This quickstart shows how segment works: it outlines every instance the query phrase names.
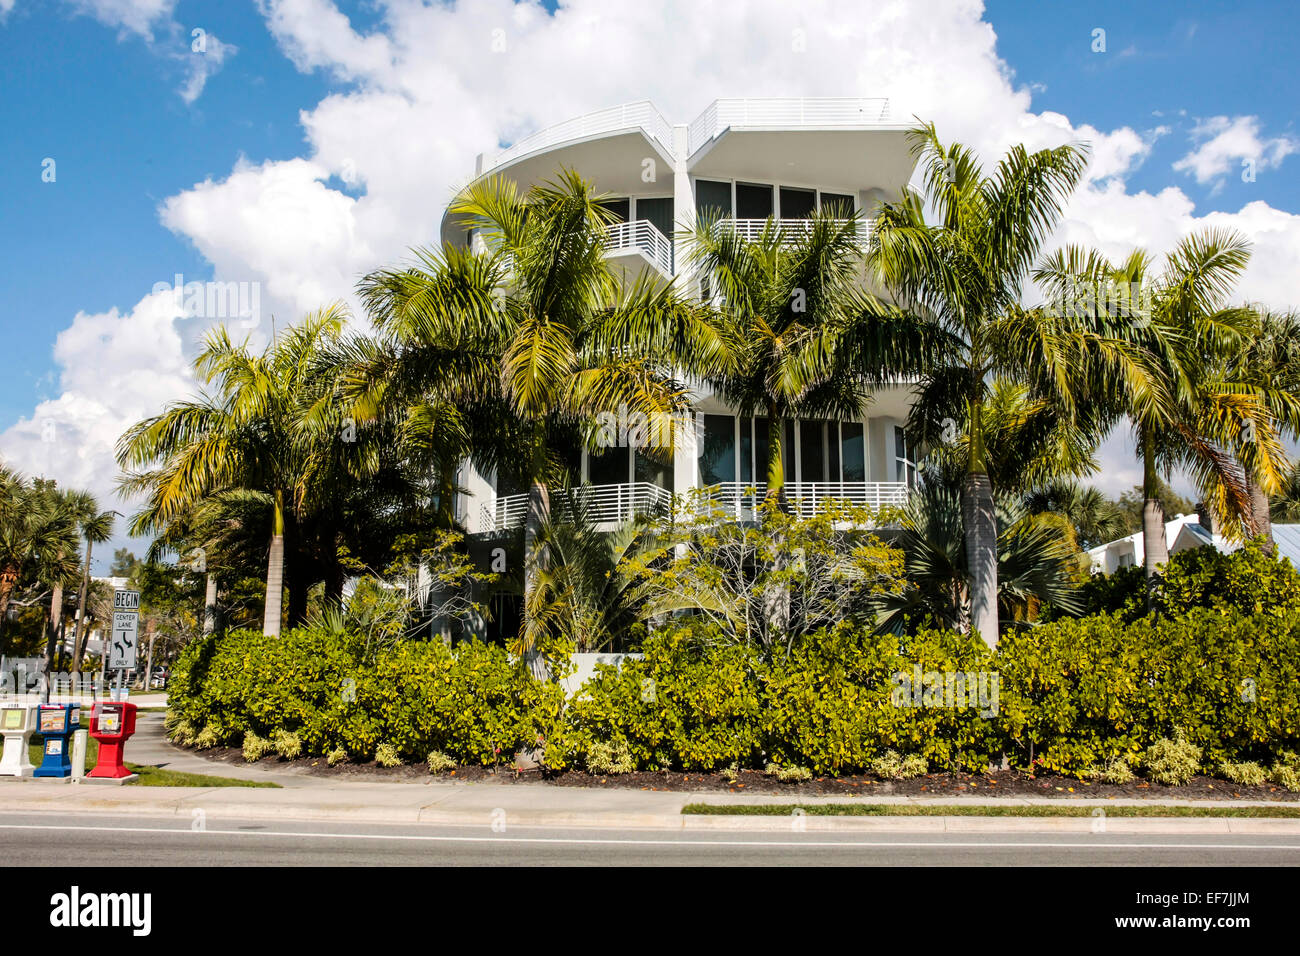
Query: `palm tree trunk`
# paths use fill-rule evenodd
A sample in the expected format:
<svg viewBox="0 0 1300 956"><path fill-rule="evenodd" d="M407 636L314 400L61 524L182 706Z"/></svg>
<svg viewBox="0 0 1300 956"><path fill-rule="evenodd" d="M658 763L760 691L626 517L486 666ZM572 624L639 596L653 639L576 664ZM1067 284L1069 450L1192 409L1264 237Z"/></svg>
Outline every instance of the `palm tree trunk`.
<svg viewBox="0 0 1300 956"><path fill-rule="evenodd" d="M45 681L42 697L43 701L48 702L53 678L55 671L55 654L62 614L63 587L61 582L56 581L52 587L50 614L47 623L48 633L44 657Z"/></svg>
<svg viewBox="0 0 1300 956"><path fill-rule="evenodd" d="M982 430L982 401L978 399L970 401L969 425L970 435L970 457L967 474L962 484L961 499L967 568L970 581L970 617L972 626L990 648L996 648L999 635L998 605L997 530L993 490L987 471Z"/></svg>
<svg viewBox="0 0 1300 956"><path fill-rule="evenodd" d="M210 570L205 576L205 595L203 633L205 637L214 634L217 629L217 623L218 609L217 605L218 591L218 582L216 577Z"/></svg>
<svg viewBox="0 0 1300 956"><path fill-rule="evenodd" d="M282 492L278 490L275 493L272 536L268 564L264 614L263 633L268 636L278 637L281 632L281 619L284 572L284 556L285 552L283 498Z"/></svg>
<svg viewBox="0 0 1300 956"><path fill-rule="evenodd" d="M767 499L779 511L786 512L790 509L785 487L783 444L783 420L779 417L774 403L769 403L768 430ZM789 630L791 610L791 603L789 587L779 584L768 586L764 599L764 616L766 620L768 645L785 639ZM786 566L785 556L780 541L777 540L772 572L779 578Z"/></svg>
<svg viewBox="0 0 1300 956"><path fill-rule="evenodd" d="M539 478L535 477L531 481L525 527L524 554L524 598L523 609L525 617L524 627L528 623L526 619L533 605L532 596L537 584L544 557L535 546L542 527L550 512L549 489ZM533 676L539 680L549 680L550 668L543 654L534 647L526 647L524 651L524 658Z"/></svg>
<svg viewBox="0 0 1300 956"><path fill-rule="evenodd" d="M71 671L75 678L79 676L82 660L84 655L85 623L85 614L90 578L91 555L93 543L90 538L86 538L86 552L80 589L78 599L78 609L76 621L74 626L73 655Z"/></svg>
<svg viewBox="0 0 1300 956"><path fill-rule="evenodd" d="M1160 569L1168 560L1168 551L1165 533L1165 518L1162 505L1158 496L1159 487L1153 439L1148 435L1143 435L1142 443L1144 474L1143 534L1144 564L1148 585L1148 609L1154 605L1154 589Z"/></svg>
<svg viewBox="0 0 1300 956"><path fill-rule="evenodd" d="M5 650L3 635L7 618L7 614L13 593L19 577L18 569L6 566L0 573L0 654Z"/></svg>
<svg viewBox="0 0 1300 956"><path fill-rule="evenodd" d="M1251 536L1259 540L1264 552L1271 555L1275 552L1275 543L1272 533L1269 497L1257 481L1248 472L1246 478L1251 510Z"/></svg>

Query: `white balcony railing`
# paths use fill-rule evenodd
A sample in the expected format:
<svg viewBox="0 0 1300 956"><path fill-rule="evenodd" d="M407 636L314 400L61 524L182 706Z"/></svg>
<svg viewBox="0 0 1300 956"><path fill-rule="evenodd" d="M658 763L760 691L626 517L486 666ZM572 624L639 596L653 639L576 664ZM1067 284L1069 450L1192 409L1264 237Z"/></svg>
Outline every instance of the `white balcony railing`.
<svg viewBox="0 0 1300 956"><path fill-rule="evenodd" d="M647 482L604 485L586 485L572 493L589 518L596 523L624 523L639 514L646 514L671 505L672 492ZM498 531L523 524L527 514L528 493L496 497L481 508L479 531ZM558 516L563 516L568 507L565 496L553 494L551 499L553 512Z"/></svg>
<svg viewBox="0 0 1300 956"><path fill-rule="evenodd" d="M649 220L634 220L634 221L614 223L606 228L605 245L607 254L628 251L636 251L642 253L664 276L671 277L673 273L673 244Z"/></svg>
<svg viewBox="0 0 1300 956"><path fill-rule="evenodd" d="M719 230L735 231L741 238L751 241L758 239L767 225L768 219L742 219L726 218L718 221L715 228ZM791 241L801 233L810 229L810 219L801 218L776 220L787 241ZM865 245L870 236L873 222L864 219L857 222L859 241Z"/></svg>
<svg viewBox="0 0 1300 956"><path fill-rule="evenodd" d="M878 510L883 508L906 506L910 488L903 482L842 481L838 482L787 482L785 486L786 497L793 510L803 517L812 517L832 502ZM736 520L751 520L766 494L766 483L726 482L709 486L709 498Z"/></svg>
<svg viewBox="0 0 1300 956"><path fill-rule="evenodd" d="M906 506L910 488L903 482L787 482L786 498L796 513L810 518L832 502L868 507L876 511L884 508ZM573 493L584 504L587 515L595 522L621 524L636 516L668 508L674 499L672 493L654 484L640 482L608 485L584 486ZM766 483L727 482L708 486L708 501L734 520L752 520L766 493ZM483 532L500 531L523 524L527 514L528 494L497 497L481 507L478 531ZM552 508L557 515L564 515L565 497L552 495Z"/></svg>
<svg viewBox="0 0 1300 956"><path fill-rule="evenodd" d="M747 98L743 99L720 99L711 104L688 128L688 150L692 155L710 140L731 127L806 127L816 129L843 127L851 128L884 124L889 122L889 102L887 98Z"/></svg>
<svg viewBox="0 0 1300 956"><path fill-rule="evenodd" d="M651 138L657 140L671 156L673 149L672 127L649 101L639 101L593 112L535 132L517 141L507 148L484 158L481 172L484 173L528 154L564 143L622 130L641 129Z"/></svg>

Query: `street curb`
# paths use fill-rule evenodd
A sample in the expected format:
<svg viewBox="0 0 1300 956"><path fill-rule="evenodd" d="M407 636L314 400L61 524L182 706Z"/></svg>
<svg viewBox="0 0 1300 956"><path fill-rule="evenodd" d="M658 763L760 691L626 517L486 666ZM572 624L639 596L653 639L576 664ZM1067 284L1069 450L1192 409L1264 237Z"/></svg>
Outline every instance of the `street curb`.
<svg viewBox="0 0 1300 956"><path fill-rule="evenodd" d="M821 816L804 814L787 816L701 815L666 812L574 811L505 809L503 822L497 809L442 809L435 806L378 807L359 802L325 806L292 802L271 805L232 800L227 788L185 788L187 793L125 799L115 791L59 789L58 793L17 795L0 805L0 813L80 813L128 816L172 816L189 819L200 809L209 823L219 818L486 827L502 823L514 827L562 827L566 828L776 832L886 832L1143 834L1300 834L1300 819L1215 817L1208 818L904 816Z"/></svg>

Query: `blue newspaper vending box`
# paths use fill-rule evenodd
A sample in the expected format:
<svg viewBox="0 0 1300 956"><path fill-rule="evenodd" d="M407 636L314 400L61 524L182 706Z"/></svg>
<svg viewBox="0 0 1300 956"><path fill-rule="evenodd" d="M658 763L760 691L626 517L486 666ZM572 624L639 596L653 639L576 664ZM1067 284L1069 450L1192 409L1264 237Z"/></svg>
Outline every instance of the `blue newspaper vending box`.
<svg viewBox="0 0 1300 956"><path fill-rule="evenodd" d="M71 736L80 727L80 704L67 704L43 704L39 706L37 732L43 736L43 760L33 773L34 777L47 777L64 778L72 775L71 750Z"/></svg>

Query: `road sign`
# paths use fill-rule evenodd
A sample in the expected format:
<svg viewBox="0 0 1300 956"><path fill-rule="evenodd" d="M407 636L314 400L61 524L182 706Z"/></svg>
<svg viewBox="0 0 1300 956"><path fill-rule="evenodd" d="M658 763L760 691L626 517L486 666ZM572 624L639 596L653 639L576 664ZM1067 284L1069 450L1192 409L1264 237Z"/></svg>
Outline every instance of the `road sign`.
<svg viewBox="0 0 1300 956"><path fill-rule="evenodd" d="M114 591L114 611L125 611L138 612L140 604L140 592L135 590L128 590L118 589Z"/></svg>
<svg viewBox="0 0 1300 956"><path fill-rule="evenodd" d="M114 612L107 665L108 669L127 670L135 669L137 663L139 591L116 590L114 594Z"/></svg>

